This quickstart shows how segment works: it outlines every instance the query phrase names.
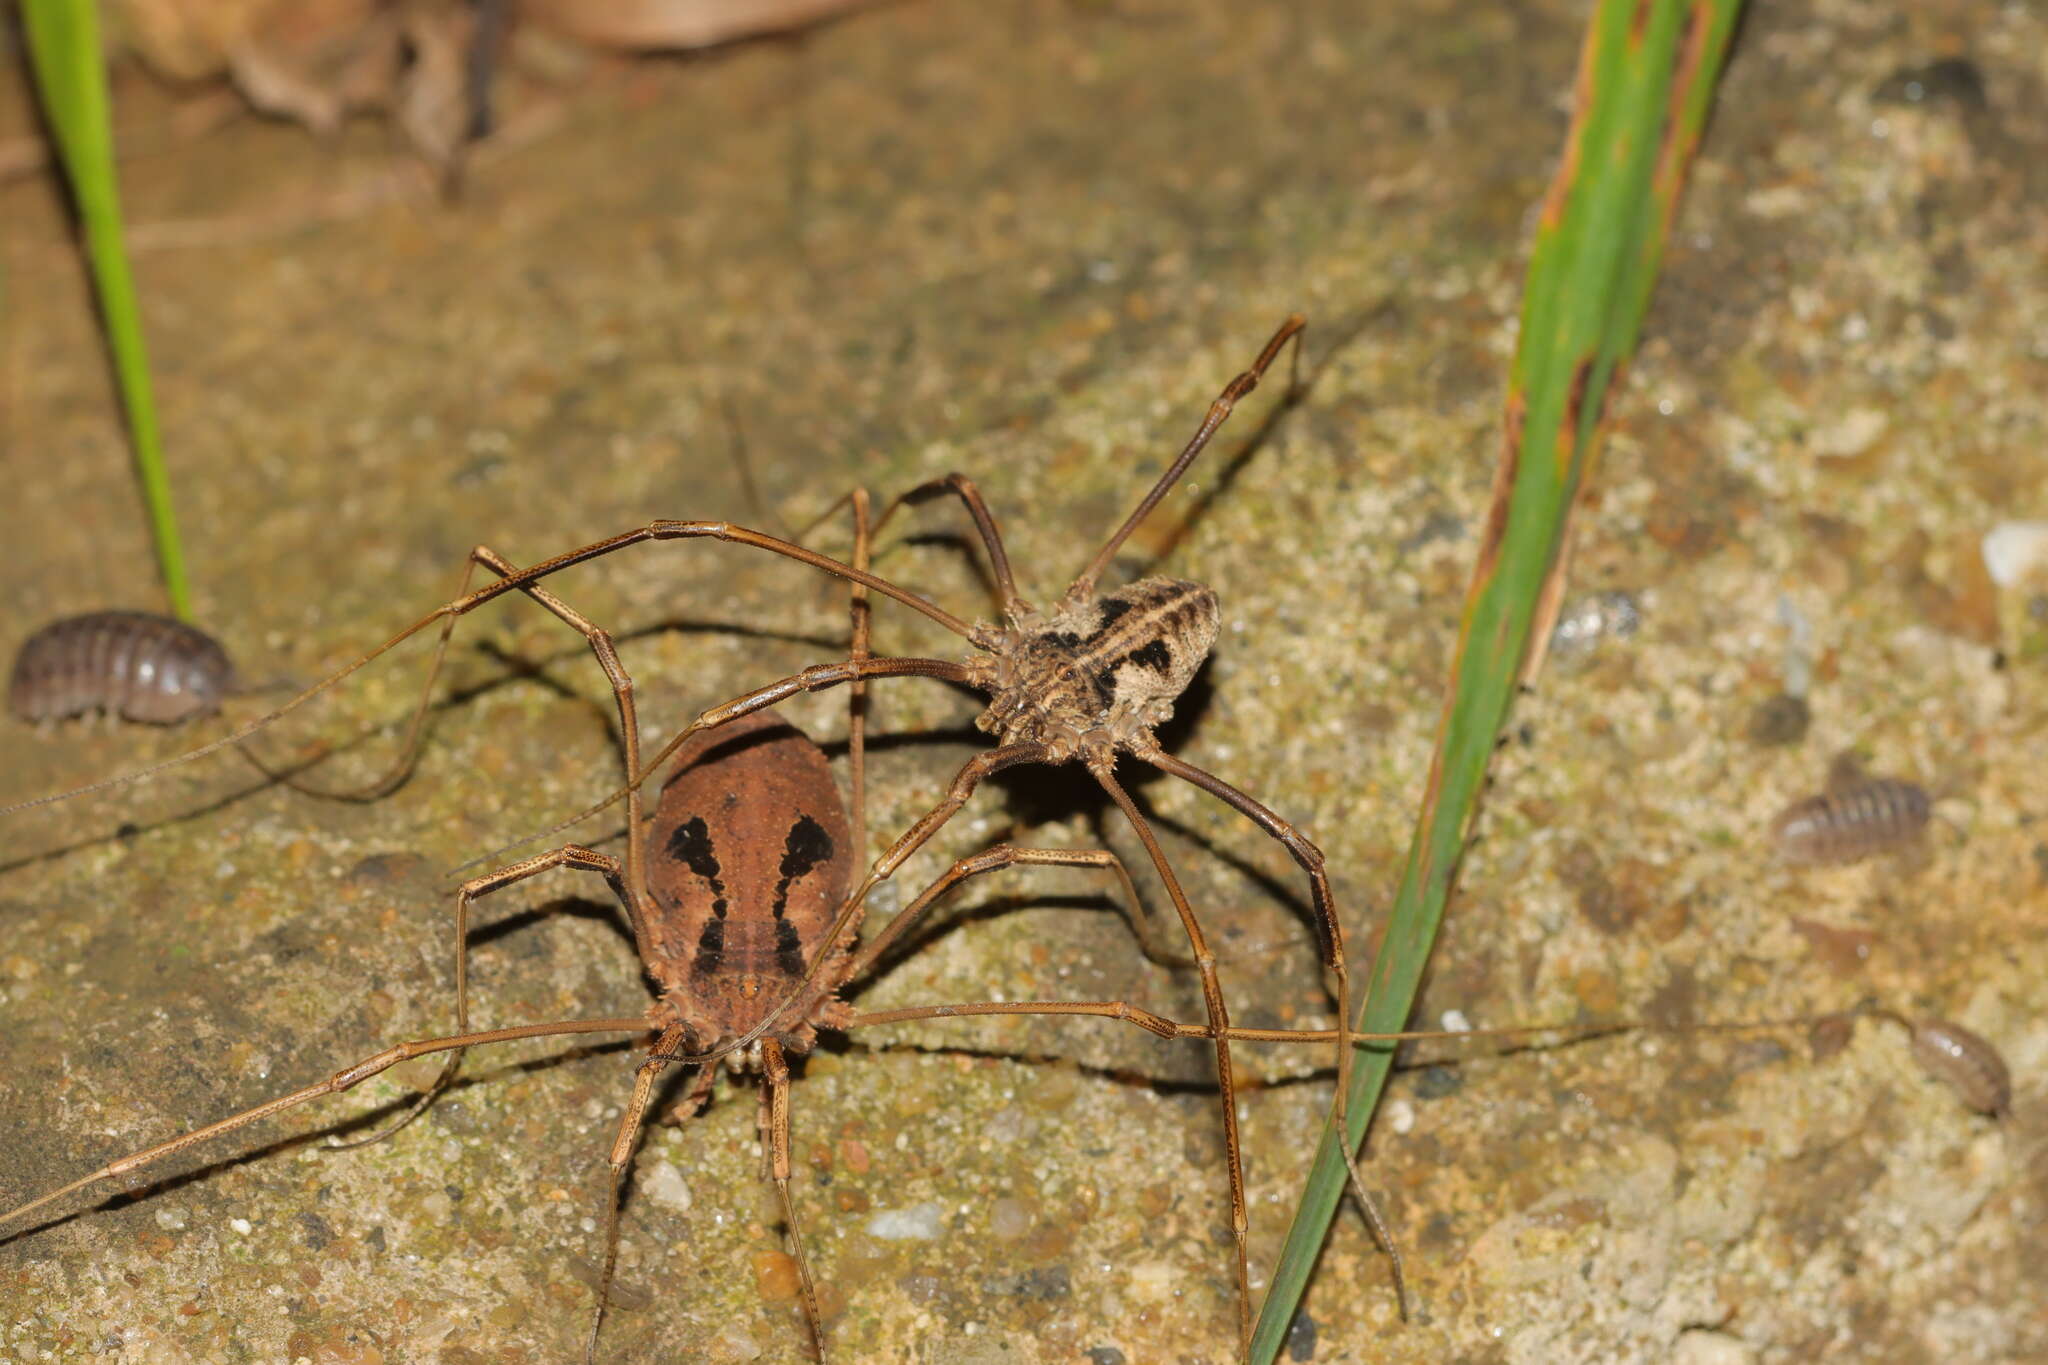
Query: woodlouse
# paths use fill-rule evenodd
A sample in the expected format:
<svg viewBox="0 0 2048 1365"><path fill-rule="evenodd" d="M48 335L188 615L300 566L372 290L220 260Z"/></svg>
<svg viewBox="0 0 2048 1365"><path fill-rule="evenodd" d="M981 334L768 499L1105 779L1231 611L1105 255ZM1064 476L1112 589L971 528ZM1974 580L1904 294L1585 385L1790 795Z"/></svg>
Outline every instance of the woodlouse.
<svg viewBox="0 0 2048 1365"><path fill-rule="evenodd" d="M1999 1119L2011 1113L2011 1079L2008 1067L1998 1050L1981 1036L1947 1019L1928 1017L1910 1023L1912 1054L1923 1071L1949 1087L1970 1109Z"/></svg>
<svg viewBox="0 0 2048 1365"><path fill-rule="evenodd" d="M1850 864L1904 846L1919 837L1930 819L1931 803L1927 792L1916 784L1893 778L1864 778L1795 802L1783 810L1772 823L1772 836L1780 857L1789 864Z"/></svg>
<svg viewBox="0 0 2048 1365"><path fill-rule="evenodd" d="M170 618L137 611L109 610L64 618L46 625L29 637L16 656L9 689L10 710L24 721L41 722L101 710L134 721L167 726L216 712L223 697L237 686L233 666L221 644L197 628Z"/></svg>
<svg viewBox="0 0 2048 1365"><path fill-rule="evenodd" d="M1895 1023L1908 1031L1912 1056L1923 1072L1946 1086L1970 1109L1999 1119L2011 1113L2011 1078L2009 1068L1997 1048L1980 1035L1947 1019L1931 1016L1916 1019L1887 1008L1870 1008L1862 1012ZM1815 1061L1823 1060L1846 1048L1859 1011L1825 1016L1813 1025L1810 1035Z"/></svg>

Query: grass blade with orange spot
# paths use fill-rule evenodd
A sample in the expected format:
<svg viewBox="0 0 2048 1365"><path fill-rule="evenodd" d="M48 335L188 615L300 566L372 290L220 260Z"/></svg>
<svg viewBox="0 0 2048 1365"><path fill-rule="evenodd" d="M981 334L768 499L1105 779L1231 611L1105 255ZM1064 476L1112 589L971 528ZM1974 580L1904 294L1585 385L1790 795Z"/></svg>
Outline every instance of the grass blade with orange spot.
<svg viewBox="0 0 2048 1365"><path fill-rule="evenodd" d="M1641 329L1682 186L1700 135L1739 8L1739 0L1601 0L1585 39L1563 159L1545 199L1527 277L1519 337L1506 397L1500 467L1463 615L1451 691L1401 885L1356 1028L1387 1034L1405 1026L1474 820L1488 761L1523 672L1560 595L1571 510L1596 461L1606 402ZM1345 1171L1334 1133L1327 1126L1253 1337L1252 1360L1269 1365L1282 1346L1344 1188ZM1355 1149L1380 1097L1393 1055L1388 1048L1363 1047L1352 1074L1346 1139Z"/></svg>

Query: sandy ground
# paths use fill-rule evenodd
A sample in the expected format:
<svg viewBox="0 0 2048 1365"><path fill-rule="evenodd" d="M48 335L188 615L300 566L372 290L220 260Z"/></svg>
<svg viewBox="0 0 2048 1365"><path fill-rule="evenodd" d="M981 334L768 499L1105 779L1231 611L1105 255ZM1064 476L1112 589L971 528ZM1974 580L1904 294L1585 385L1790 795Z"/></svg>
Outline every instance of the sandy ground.
<svg viewBox="0 0 2048 1365"><path fill-rule="evenodd" d="M1526 226L1564 125L1577 6L1074 3L893 5L802 39L613 69L529 104L531 141L477 170L460 205L377 201L405 160L375 123L330 142L248 119L125 168L167 434L203 616L257 680L319 678L449 596L472 543L524 562L663 516L804 525L856 482L885 493L958 469L987 490L1029 594L1053 597L1284 314L1311 313L1308 392L1290 410L1257 395L1120 562L1214 584L1227 625L1167 740L1306 826L1327 850L1362 966L1417 803L1490 467ZM1361 1225L1341 1217L1292 1343L1294 1361L2016 1361L2048 1355L2044 1247L2048 583L1993 584L1977 547L2001 519L2046 516L2048 28L2024 6L1760 6L1743 32L1577 548L1576 591L1627 594L1641 625L1557 658L1517 713L1420 1016L1486 1024L1643 1014L1678 1023L1880 1004L1960 1020L2000 1046L2016 1077L2013 1117L1984 1119L1914 1067L1902 1029L1871 1021L1820 1060L1804 1035L1626 1038L1404 1072L1369 1149L1419 1307L1405 1327ZM448 870L567 814L617 781L608 692L579 640L527 603L466 621L418 776L388 801L346 806L267 788L232 757L7 822L0 843L0 1202L452 1024ZM88 1199L0 1246L0 1356L10 1360L563 1361L588 1326L605 1150L630 1083L631 1050L540 1041L477 1055L431 1116L381 1145L328 1156L317 1139L404 1100L427 1063L169 1162L129 1197ZM1204 1053L1104 1023L1013 1021L864 1031L812 1057L795 1087L800 1202L838 1361L1192 1363L1235 1354L1218 1101ZM0 336L9 600L0 649L57 614L155 601L151 565L86 299L47 185L0 190L8 289ZM750 1088L724 1084L701 1120L657 1126L640 1155L604 1359L801 1360L786 1244L759 1173ZM559 592L621 635L650 732L841 648L844 596L818 574L730 546L646 547L562 577ZM1198 1018L1188 975L1146 964L1090 877L1012 872L960 901L859 1003L1118 997ZM1298 878L1280 850L1201 794L1162 780L1140 788L1216 937L1234 1013L1252 1024L1326 1019ZM640 1010L631 946L597 884L562 875L495 898L471 960L481 1020L519 1022ZM1917 848L1841 870L1775 864L1767 826L1845 751L1934 792L1940 817ZM1276 1253L1329 1091L1321 1050L1241 1048L1256 1283ZM876 689L875 852L978 746L965 694L902 681ZM992 787L876 900L876 915L993 837L1133 849L1101 802L1059 775ZM0 801L123 771L219 732L0 729ZM263 736L277 755L324 737L351 747L331 777L372 772L420 679L421 650L383 661ZM934 505L893 528L879 567L971 617L990 610L954 510ZM958 653L909 612L882 610L881 649ZM844 733L843 702L827 693L789 709L823 739ZM162 114L167 97L132 78L117 91L124 118ZM30 126L11 77L4 127Z"/></svg>

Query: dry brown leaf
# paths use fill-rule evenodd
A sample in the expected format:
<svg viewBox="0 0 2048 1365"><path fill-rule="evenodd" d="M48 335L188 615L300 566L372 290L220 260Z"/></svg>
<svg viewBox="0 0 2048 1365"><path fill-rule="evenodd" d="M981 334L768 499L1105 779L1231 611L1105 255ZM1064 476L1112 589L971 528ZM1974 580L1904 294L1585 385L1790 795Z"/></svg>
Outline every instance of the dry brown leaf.
<svg viewBox="0 0 2048 1365"><path fill-rule="evenodd" d="M587 0L519 0L517 14L560 35L591 44L634 51L697 48L798 28L874 3L870 0L611 0L605 4Z"/></svg>
<svg viewBox="0 0 2048 1365"><path fill-rule="evenodd" d="M252 31L265 12L280 0L117 0L108 11L109 30L116 42L134 51L151 68L172 79L187 81L206 79L226 74L230 53Z"/></svg>
<svg viewBox="0 0 2048 1365"><path fill-rule="evenodd" d="M473 0L114 0L109 12L115 39L158 73L181 82L226 78L254 109L301 124L317 134L331 134L352 112L387 111L421 155L452 184L476 119L470 69L479 24ZM505 0L514 21L570 42L629 51L694 48L803 27L870 4L875 0Z"/></svg>
<svg viewBox="0 0 2048 1365"><path fill-rule="evenodd" d="M405 135L430 163L451 175L470 135L471 109L467 61L474 30L472 9L458 0L415 0L406 5L402 25L411 59L397 85L394 114Z"/></svg>

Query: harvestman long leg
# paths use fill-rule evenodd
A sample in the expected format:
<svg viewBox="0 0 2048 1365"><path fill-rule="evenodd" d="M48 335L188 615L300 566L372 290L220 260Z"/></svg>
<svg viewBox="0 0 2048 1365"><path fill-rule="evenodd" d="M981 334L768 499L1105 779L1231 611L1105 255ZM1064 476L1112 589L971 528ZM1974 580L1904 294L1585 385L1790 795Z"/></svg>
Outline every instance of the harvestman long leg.
<svg viewBox="0 0 2048 1365"><path fill-rule="evenodd" d="M1298 340L1307 324L1304 315L1293 314L1282 323L1248 369L1232 379L1211 404L1193 436L1144 497L1074 579L1063 596L1067 602L1080 602L1092 595L1097 581L1126 539L1168 493L1242 399L1256 387L1283 347L1295 341L1289 389L1291 395L1299 390L1300 346Z"/></svg>
<svg viewBox="0 0 2048 1365"><path fill-rule="evenodd" d="M1310 879L1311 896L1325 950L1324 966L1334 981L1335 1007L1340 1028L1347 1026L1350 1018L1349 972L1345 957L1343 933L1320 849L1290 823L1229 782L1173 756L1153 745L1137 754L1141 760L1226 802L1282 845ZM1350 1143L1340 1143L1355 1197L1368 1224L1388 1257L1401 1316L1407 1318L1407 1299L1403 1263L1388 1226L1371 1198ZM1353 1047L1338 1044L1337 1090L1333 1103L1333 1121L1339 1134L1345 1131Z"/></svg>
<svg viewBox="0 0 2048 1365"><path fill-rule="evenodd" d="M629 838L623 876L615 863L572 845L465 882L458 893L455 936L455 965L458 1032L468 1028L466 948L469 905L475 897L569 861L589 870L602 871L620 896L639 955L644 962L651 948L641 896L644 885L640 872L641 844ZM529 583L522 591L585 638L610 683L621 723L628 822L637 828L641 811L641 753L634 682L619 657L612 636L545 588ZM367 798L392 791L412 768L432 692L456 619L450 616L443 626L420 702L415 709L398 762L386 776L353 793L324 793ZM411 1123L453 1081L464 1053L452 1052L436 1080L395 1121L360 1139L331 1145L336 1151L371 1144L385 1139ZM484 544L473 548L464 572L464 587L478 563L507 580L519 572L515 566Z"/></svg>
<svg viewBox="0 0 2048 1365"><path fill-rule="evenodd" d="M602 874L626 911L636 942L644 947L646 941L643 911L627 890L629 884L618 860L580 845L567 845L467 881L458 890L454 932L457 1034L469 1030L469 1001L467 963L467 940L471 903L478 898L554 868L566 866ZM458 1072L465 1049L452 1049L437 1077L394 1120L364 1137L329 1143L329 1150L345 1150L382 1141L412 1123L449 1087Z"/></svg>
<svg viewBox="0 0 2048 1365"><path fill-rule="evenodd" d="M1213 1040L1224 1124L1226 1163L1230 1193L1241 1342L1248 1346L1251 1332L1247 1213L1229 1034L1229 1017L1212 954L1192 908L1149 823L1130 796L1114 778L1111 762L1089 762L1090 773L1117 805L1139 837L1180 918L1200 972L1206 1012Z"/></svg>
<svg viewBox="0 0 2048 1365"><path fill-rule="evenodd" d="M517 1026L401 1042L336 1072L325 1081L287 1094L200 1128L120 1158L56 1190L0 1214L1 1226L77 1191L139 1169L205 1141L325 1096L341 1093L399 1063L432 1053L523 1039L594 1033L646 1034L653 1025L648 1017L616 1017Z"/></svg>
<svg viewBox="0 0 2048 1365"><path fill-rule="evenodd" d="M859 980L886 955L943 895L966 878L1016 866L1061 866L1103 869L1113 873L1119 888L1118 905L1148 959L1166 966L1194 966L1194 960L1168 952L1153 940L1153 931L1129 873L1119 856L1107 849L1034 848L999 843L958 861L893 917L880 933L863 945L848 975L849 982Z"/></svg>
<svg viewBox="0 0 2048 1365"><path fill-rule="evenodd" d="M340 670L293 696L279 707L206 744L155 764L56 793L0 806L0 816L58 802L136 781L209 755L240 742L334 686L439 621L449 623L508 593L527 590L531 585L562 570L643 543L707 538L760 549L800 562L901 602L949 631L986 649L997 637L962 620L919 595L864 570L764 533L723 521L660 520L533 564L432 610ZM958 664L927 659L943 671L898 668L860 674L865 677L903 675L912 671L964 681ZM641 771L641 781L694 732L686 729L665 745ZM594 813L620 798L615 793L585 814ZM833 681L855 681L852 674ZM446 649L445 637L436 649Z"/></svg>
<svg viewBox="0 0 2048 1365"><path fill-rule="evenodd" d="M892 499L874 525L874 534L878 536L895 513L902 507L950 492L960 498L988 555L998 591L1000 605L1006 617L1014 618L1030 608L1018 593L1009 559L998 528L976 484L967 475L952 473L913 488Z"/></svg>

